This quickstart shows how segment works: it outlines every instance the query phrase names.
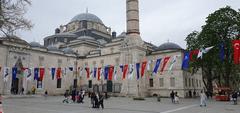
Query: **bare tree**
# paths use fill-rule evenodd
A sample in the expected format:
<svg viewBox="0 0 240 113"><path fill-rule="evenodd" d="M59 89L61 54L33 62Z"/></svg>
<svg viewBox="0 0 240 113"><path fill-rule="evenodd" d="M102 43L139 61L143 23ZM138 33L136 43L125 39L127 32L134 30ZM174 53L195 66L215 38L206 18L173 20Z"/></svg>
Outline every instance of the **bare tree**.
<svg viewBox="0 0 240 113"><path fill-rule="evenodd" d="M24 19L24 14L25 14L27 10L26 7L31 5L31 0L0 0L0 35L3 36L8 37L12 35L13 35L16 30L30 30L32 27L31 21L25 18Z"/></svg>

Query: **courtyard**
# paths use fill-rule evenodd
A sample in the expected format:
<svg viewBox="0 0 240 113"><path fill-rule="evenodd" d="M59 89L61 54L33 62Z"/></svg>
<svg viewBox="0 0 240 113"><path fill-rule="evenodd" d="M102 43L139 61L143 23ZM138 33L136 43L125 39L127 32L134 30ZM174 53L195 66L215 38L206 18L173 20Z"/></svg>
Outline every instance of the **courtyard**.
<svg viewBox="0 0 240 113"><path fill-rule="evenodd" d="M87 96L85 99L85 103L83 104L72 103L66 104L62 104L63 96L49 96L46 100L41 96L35 96L31 97L27 96L13 96L9 97L4 97L3 103L3 107L4 113L240 113L240 105L233 105L229 102L221 102L213 100L208 100L208 107L199 107L199 99L180 99L180 104L172 104L170 98L162 98L160 103L156 98L148 98L144 101L136 101L131 98L123 97L112 97L104 101L105 109L95 109L91 108L90 100Z"/></svg>

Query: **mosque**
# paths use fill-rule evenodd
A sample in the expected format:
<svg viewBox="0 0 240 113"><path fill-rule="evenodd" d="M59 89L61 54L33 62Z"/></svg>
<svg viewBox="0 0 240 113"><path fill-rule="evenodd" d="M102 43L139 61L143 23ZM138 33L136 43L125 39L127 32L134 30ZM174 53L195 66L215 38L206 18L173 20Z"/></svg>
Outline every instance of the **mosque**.
<svg viewBox="0 0 240 113"><path fill-rule="evenodd" d="M196 91L198 93L203 89L202 76L200 72L193 74L187 71L182 70L181 65L182 65L184 49L174 43L170 42L164 43L159 46L146 42L141 39L139 27L139 15L138 0L126 0L126 13L127 17L126 21L127 25L126 32L122 32L119 36L116 32L112 32L111 28L105 25L101 19L95 15L87 12L79 14L72 18L70 22L55 29L55 34L44 38L44 45L34 42L29 43L22 39L16 36L9 38L0 38L0 50L1 54L0 61L1 72L0 77L0 94L11 94L13 88L19 91L24 88L24 93L30 93L33 87L36 88L36 94L43 94L46 89L50 95L63 94L67 90L72 88L83 89L87 91L104 92L108 92L113 95L130 96L155 96L153 95L169 96L171 91L177 91L180 97L185 97L189 96L189 91ZM140 63L147 61L149 65L144 74L140 79L136 79L136 70L131 78L122 79L122 71L116 71L116 78L111 80L99 79L93 78L93 70L90 76L92 77L87 77L88 72L84 69L88 66L90 70L96 68L102 68L112 65L118 67L127 64L134 67L136 63ZM159 68L165 65L165 69L154 74L152 74L158 58L163 58ZM35 73L34 68L44 69L44 71L40 71L42 79L36 79L33 77ZM51 68L61 69L60 75L58 76L51 73ZM30 79L23 75L25 68L32 72ZM170 63L173 59L175 60L174 65L170 71L169 69ZM12 67L16 67L16 78L12 76L13 71ZM166 57L170 57L169 62L165 64L163 59ZM8 68L8 75L5 75Z"/></svg>

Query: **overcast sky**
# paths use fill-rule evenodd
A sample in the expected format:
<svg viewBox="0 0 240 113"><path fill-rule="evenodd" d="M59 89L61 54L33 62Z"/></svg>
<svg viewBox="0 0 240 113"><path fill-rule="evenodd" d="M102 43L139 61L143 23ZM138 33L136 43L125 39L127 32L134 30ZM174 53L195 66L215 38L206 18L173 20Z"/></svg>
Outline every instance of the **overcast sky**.
<svg viewBox="0 0 240 113"><path fill-rule="evenodd" d="M236 10L240 8L240 0L140 0L140 30L142 39L148 42L150 42L158 46L163 43L168 41L176 43L185 49L186 45L184 40L187 35L194 30L201 30L201 26L205 24L206 17L211 13L220 8L228 5ZM29 7L26 16L26 18L30 19L34 25L33 29L30 31L22 31L17 34L29 42L35 41L43 44L43 38L50 35L54 34L54 30L62 24L63 25L67 24L74 16L80 13L85 13L87 8L89 12L98 16L103 22L107 26L112 28L112 30L116 31L118 35L122 32L126 30L126 16L125 12L126 0L32 0L32 6Z"/></svg>

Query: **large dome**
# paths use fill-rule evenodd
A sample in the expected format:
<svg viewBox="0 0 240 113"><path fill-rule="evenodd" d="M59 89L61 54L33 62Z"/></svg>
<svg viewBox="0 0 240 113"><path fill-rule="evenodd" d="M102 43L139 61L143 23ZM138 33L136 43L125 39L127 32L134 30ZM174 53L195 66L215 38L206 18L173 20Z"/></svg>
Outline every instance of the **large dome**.
<svg viewBox="0 0 240 113"><path fill-rule="evenodd" d="M176 50L183 49L178 45L174 43L168 42L166 43L165 43L159 46L156 50Z"/></svg>
<svg viewBox="0 0 240 113"><path fill-rule="evenodd" d="M71 21L71 22L76 21L84 21L82 20L90 21L98 23L103 24L102 20L95 15L90 13L81 13L83 14L79 14L72 18Z"/></svg>

